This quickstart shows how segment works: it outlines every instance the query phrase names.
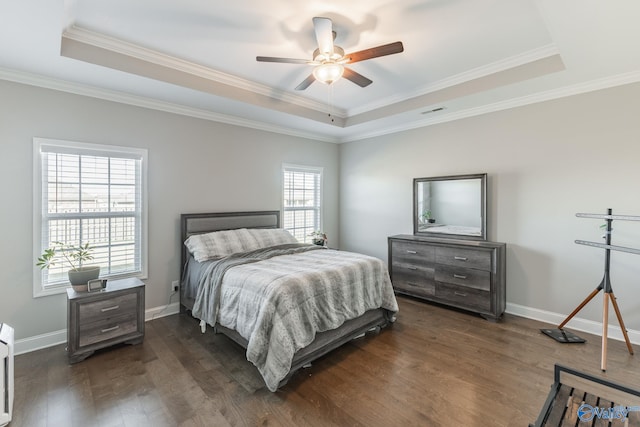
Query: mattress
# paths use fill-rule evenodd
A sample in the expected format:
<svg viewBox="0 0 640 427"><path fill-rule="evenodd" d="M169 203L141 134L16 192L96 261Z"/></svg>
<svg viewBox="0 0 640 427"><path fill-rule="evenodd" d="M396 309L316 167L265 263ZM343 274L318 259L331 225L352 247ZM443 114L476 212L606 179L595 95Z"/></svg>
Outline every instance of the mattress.
<svg viewBox="0 0 640 427"><path fill-rule="evenodd" d="M238 332L248 342L247 359L256 365L270 390L275 390L279 382L289 371L294 354L313 341L317 333L338 328L346 321L359 317L369 310L382 308L396 314L398 308L386 266L381 260L366 255L301 245L293 247L276 246L204 262L189 259L183 283L183 294L196 300L191 313L204 324L218 324Z"/></svg>

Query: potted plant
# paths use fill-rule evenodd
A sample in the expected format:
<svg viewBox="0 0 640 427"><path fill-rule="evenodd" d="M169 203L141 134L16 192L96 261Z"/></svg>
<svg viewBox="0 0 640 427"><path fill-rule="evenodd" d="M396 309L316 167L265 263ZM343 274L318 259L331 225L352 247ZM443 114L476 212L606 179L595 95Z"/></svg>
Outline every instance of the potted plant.
<svg viewBox="0 0 640 427"><path fill-rule="evenodd" d="M429 223L435 223L435 219L433 217L432 219L432 214L430 210L429 211L428 209L424 211L422 215L423 220Z"/></svg>
<svg viewBox="0 0 640 427"><path fill-rule="evenodd" d="M89 261L93 259L93 249L89 243L81 244L76 246L57 241L53 242L53 246L45 250L43 254L38 259L36 265L42 269L54 266L60 260L65 261L69 265L68 276L70 282L74 290L81 292L87 290L87 283L91 280L98 279L100 272L100 267L95 265L87 266L82 265L85 261Z"/></svg>
<svg viewBox="0 0 640 427"><path fill-rule="evenodd" d="M326 246L328 240L327 236L324 232L320 231L315 231L309 234L310 237L311 235L313 244L321 246Z"/></svg>

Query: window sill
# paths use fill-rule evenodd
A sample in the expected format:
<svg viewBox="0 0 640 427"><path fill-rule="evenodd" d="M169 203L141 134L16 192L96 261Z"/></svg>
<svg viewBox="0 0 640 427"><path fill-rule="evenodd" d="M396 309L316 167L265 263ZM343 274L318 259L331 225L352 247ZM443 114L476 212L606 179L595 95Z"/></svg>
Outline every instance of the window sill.
<svg viewBox="0 0 640 427"><path fill-rule="evenodd" d="M69 283L68 285L61 285L49 286L45 288L39 287L38 288L34 287L33 297L36 298L43 297L60 294L65 293L67 288L72 287Z"/></svg>

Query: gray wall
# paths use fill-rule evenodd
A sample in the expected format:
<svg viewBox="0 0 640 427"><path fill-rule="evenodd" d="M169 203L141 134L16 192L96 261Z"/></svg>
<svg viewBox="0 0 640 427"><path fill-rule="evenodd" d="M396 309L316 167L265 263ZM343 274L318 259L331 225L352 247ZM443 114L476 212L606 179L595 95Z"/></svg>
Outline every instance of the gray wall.
<svg viewBox="0 0 640 427"><path fill-rule="evenodd" d="M485 172L489 173L489 239L508 243L507 301L511 305L566 315L596 286L602 277L603 254L600 250L574 244L575 239L601 241L600 221L574 218L576 212L603 212L610 206L614 213L640 215L640 121L640 85L634 84L353 143L337 145L247 129L28 86L0 80L0 237L0 320L15 327L18 340L66 329L66 306L64 295L32 298L32 140L33 136L147 148L149 152L149 279L147 283L147 309L169 304L170 282L179 278L179 214L185 212L275 209L281 208L280 169L282 162L324 166L325 229L335 244L340 220L340 247L386 258L388 235L412 232L412 178ZM640 257L616 252L612 257L612 282L628 328L640 331ZM640 223L616 222L613 243L640 248ZM601 296L579 313L581 318L601 321Z"/></svg>
<svg viewBox="0 0 640 427"><path fill-rule="evenodd" d="M62 295L38 298L32 298L32 173L32 137L39 137L147 148L149 155L149 271L146 303L147 309L169 304L170 282L179 278L179 217L180 213L246 210L277 210L281 208L281 166L283 162L324 167L324 228L330 237L338 235L338 145L248 129L19 84L0 81L0 204L0 261L0 322L5 322L15 327L17 340L66 329L66 297Z"/></svg>
<svg viewBox="0 0 640 427"><path fill-rule="evenodd" d="M574 244L575 239L603 242L599 226L605 221L575 218L576 212L603 213L610 207L618 214L640 215L640 84L634 84L432 126L411 131L340 145L340 235L342 249L362 252L387 259L387 236L402 233L412 234L412 178L487 172L489 177L488 190L489 240L507 242L507 300L511 307L521 305L543 314L547 311L567 315L597 286L603 276L604 250ZM640 331L640 256L615 251L612 255L612 282L625 322L629 329ZM640 222L614 222L613 244L640 248ZM602 320L602 293L580 312L580 318L597 322ZM616 317L611 313L612 325Z"/></svg>

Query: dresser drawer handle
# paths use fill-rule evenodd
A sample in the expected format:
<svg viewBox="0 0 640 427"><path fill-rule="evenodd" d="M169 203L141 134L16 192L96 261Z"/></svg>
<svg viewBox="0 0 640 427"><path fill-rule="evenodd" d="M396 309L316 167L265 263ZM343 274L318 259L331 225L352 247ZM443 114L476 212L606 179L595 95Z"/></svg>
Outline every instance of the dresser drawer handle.
<svg viewBox="0 0 640 427"><path fill-rule="evenodd" d="M462 292L454 291L454 295L464 297L468 296L467 295L467 294Z"/></svg>
<svg viewBox="0 0 640 427"><path fill-rule="evenodd" d="M460 261L467 261L468 259L467 257L455 256L454 255L454 259Z"/></svg>
<svg viewBox="0 0 640 427"><path fill-rule="evenodd" d="M101 333L105 333L113 331L119 329L120 326L118 325L115 326L110 328L103 329L102 328Z"/></svg>
<svg viewBox="0 0 640 427"><path fill-rule="evenodd" d="M413 266L407 266L406 268L410 270L417 270L417 267Z"/></svg>
<svg viewBox="0 0 640 427"><path fill-rule="evenodd" d="M113 306L104 308L101 309L101 312L105 312L119 309L119 305L117 305Z"/></svg>
<svg viewBox="0 0 640 427"><path fill-rule="evenodd" d="M410 254L417 254L417 252L412 250L407 250L406 252Z"/></svg>
<svg viewBox="0 0 640 427"><path fill-rule="evenodd" d="M453 274L453 277L457 279L467 279L467 276L457 274Z"/></svg>
<svg viewBox="0 0 640 427"><path fill-rule="evenodd" d="M418 284L411 282L405 282L409 285L414 286L419 286Z"/></svg>

